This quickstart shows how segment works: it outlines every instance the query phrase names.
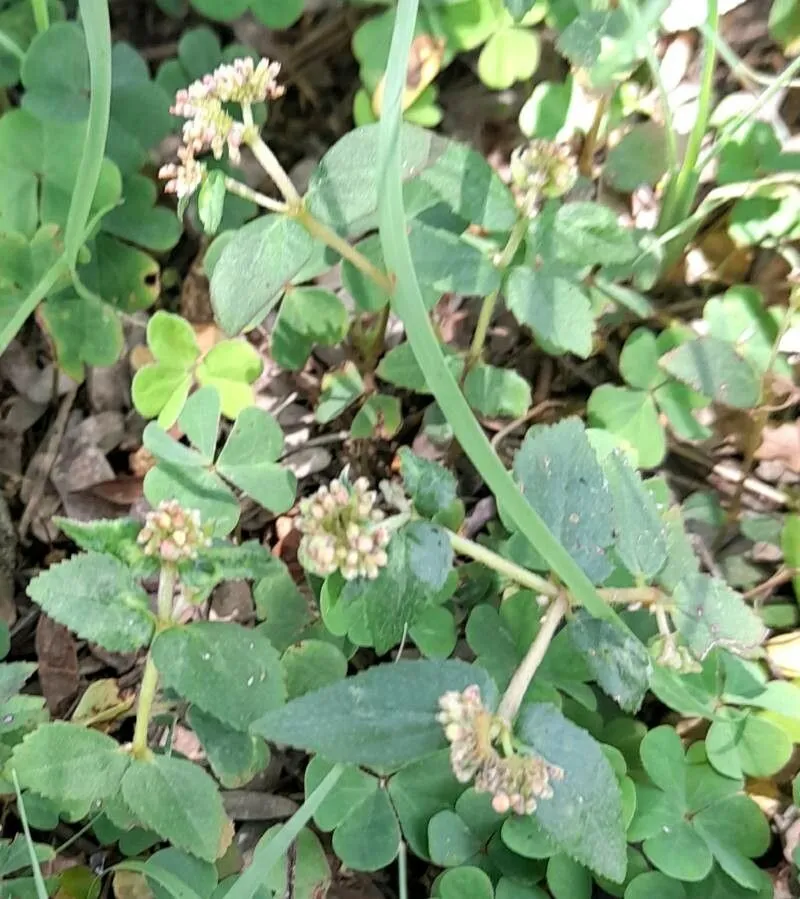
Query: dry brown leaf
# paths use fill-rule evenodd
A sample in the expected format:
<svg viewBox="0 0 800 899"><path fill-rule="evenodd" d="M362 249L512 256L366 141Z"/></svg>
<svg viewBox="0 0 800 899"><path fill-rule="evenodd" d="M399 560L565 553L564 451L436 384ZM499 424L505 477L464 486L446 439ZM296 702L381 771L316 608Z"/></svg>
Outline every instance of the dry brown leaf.
<svg viewBox="0 0 800 899"><path fill-rule="evenodd" d="M800 473L800 420L792 423L786 423L773 428L764 428L761 445L756 452L756 459L763 461L780 461L795 472Z"/></svg>
<svg viewBox="0 0 800 899"><path fill-rule="evenodd" d="M134 693L124 697L120 694L118 682L112 678L106 678L93 681L82 696L72 716L72 721L83 725L96 727L104 725L98 729L109 731L115 723L132 709L135 699Z"/></svg>
<svg viewBox="0 0 800 899"><path fill-rule="evenodd" d="M121 870L118 869L113 872L112 885L115 899L154 899L145 876L136 872Z"/></svg>
<svg viewBox="0 0 800 899"><path fill-rule="evenodd" d="M79 689L79 675L77 649L74 639L67 628L43 614L39 618L36 630L35 645L39 665L38 670L41 688L50 712L55 718L64 712L77 694Z"/></svg>
<svg viewBox="0 0 800 899"><path fill-rule="evenodd" d="M88 491L93 495L119 506L128 507L143 496L143 478L135 475L120 475L113 479L93 485Z"/></svg>

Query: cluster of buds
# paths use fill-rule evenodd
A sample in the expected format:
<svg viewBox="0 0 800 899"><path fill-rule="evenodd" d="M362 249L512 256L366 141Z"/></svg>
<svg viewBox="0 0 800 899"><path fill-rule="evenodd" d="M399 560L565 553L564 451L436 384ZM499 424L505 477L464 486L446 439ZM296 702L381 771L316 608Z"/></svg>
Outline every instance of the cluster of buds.
<svg viewBox="0 0 800 899"><path fill-rule="evenodd" d="M164 165L159 172L159 177L166 180L165 191L176 194L180 200L189 196L201 185L207 168L195 158L200 154L209 151L219 160L226 148L233 163L239 162L241 145L249 139L253 127L250 109L252 104L281 96L284 90L276 81L281 66L264 58L256 65L251 58L241 58L228 65L223 65L186 88L178 91L170 112L187 120L183 127L183 144L178 152L179 164ZM246 124L233 118L224 106L229 103L238 103L245 111Z"/></svg>
<svg viewBox="0 0 800 899"><path fill-rule="evenodd" d="M360 577L375 579L388 560L386 549L390 538L389 530L379 524L384 517L382 512L374 508L377 494L369 489L367 478L359 478L352 486L342 477L320 487L314 495L300 503L300 515L295 525L303 534L300 550L302 555L318 574L326 576L338 570L347 581Z"/></svg>
<svg viewBox="0 0 800 899"><path fill-rule="evenodd" d="M578 169L573 153L569 147L544 140L532 140L528 145L514 149L510 161L510 168L514 185L519 192L519 205L527 216L534 214L542 198L555 198L563 195L573 188L578 178Z"/></svg>
<svg viewBox="0 0 800 899"><path fill-rule="evenodd" d="M491 793L493 809L500 815L512 811L519 815L530 814L536 809L538 800L551 798L553 794L551 781L563 779L563 770L535 755L510 752L501 755L495 745L498 741L506 748L510 747L511 735L507 724L483 706L479 688L473 684L462 692L448 692L440 698L438 720L442 725L450 745L451 766L456 779L463 784L474 780L475 791Z"/></svg>
<svg viewBox="0 0 800 899"><path fill-rule="evenodd" d="M145 555L159 558L163 562L176 563L197 558L198 551L211 545L211 537L202 523L199 510L184 510L176 500L161 501L156 510L149 512L146 517L144 526L138 534L137 541L143 548Z"/></svg>

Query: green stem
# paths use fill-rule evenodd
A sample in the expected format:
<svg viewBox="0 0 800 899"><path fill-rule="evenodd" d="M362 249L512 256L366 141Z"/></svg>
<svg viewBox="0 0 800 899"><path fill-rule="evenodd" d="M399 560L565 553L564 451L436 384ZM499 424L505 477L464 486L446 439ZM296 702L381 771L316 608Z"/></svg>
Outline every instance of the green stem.
<svg viewBox="0 0 800 899"><path fill-rule="evenodd" d="M152 651L148 651L139 693L131 752L134 757L140 759L146 758L149 751L148 744L148 734L152 710L158 686L159 674L152 657ZM171 622L173 609L174 589L176 581L176 571L174 566L167 564L162 567L160 574L157 597L157 610L159 626L163 626Z"/></svg>
<svg viewBox="0 0 800 899"><path fill-rule="evenodd" d="M248 143L257 160L264 170L275 183L289 206L293 209L299 209L301 204L301 198L293 183L273 152L260 136L257 135Z"/></svg>
<svg viewBox="0 0 800 899"><path fill-rule="evenodd" d="M419 0L399 0L391 46L379 136L378 165L380 237L388 269L395 273L396 283L393 301L395 310L404 323L409 342L429 388L453 429L455 436L491 490L513 524L530 542L575 598L595 617L618 619L613 610L603 602L590 580L550 531L544 521L523 496L482 430L445 361L423 301L409 246L403 197L400 152L401 99Z"/></svg>
<svg viewBox="0 0 800 899"><path fill-rule="evenodd" d="M286 823L277 834L262 838L255 850L251 864L238 878L226 895L226 899L251 899L263 885L267 877L288 850L292 843L314 815L324 800L333 789L346 769L342 763L335 765L297 811Z"/></svg>
<svg viewBox="0 0 800 899"><path fill-rule="evenodd" d="M704 43L704 63L701 78L697 115L689 140L683 162L677 176L669 182L664 198L657 229L660 233L669 229L688 215L695 198L701 169L697 165L710 114L713 86L713 79L716 60L716 46L714 42L706 39ZM719 17L717 0L708 0L708 10L707 29L714 32L718 30Z"/></svg>
<svg viewBox="0 0 800 899"><path fill-rule="evenodd" d="M13 315L0 331L0 354L2 354L36 308L54 287L61 278L69 274L69 267L63 255L48 270L16 309Z"/></svg>
<svg viewBox="0 0 800 899"><path fill-rule="evenodd" d="M392 280L365 257L348 242L334 231L315 218L306 209L302 209L293 216L307 230L309 234L325 244L351 263L391 296L394 287Z"/></svg>
<svg viewBox="0 0 800 899"><path fill-rule="evenodd" d="M36 892L38 899L48 899L49 894L42 874L34 843L32 838L22 795L16 771L12 767L11 775L17 797L17 808L25 839L33 875Z"/></svg>
<svg viewBox="0 0 800 899"><path fill-rule="evenodd" d="M530 684L543 659L550 644L560 624L569 608L569 601L562 595L554 599L542 618L539 629L523 660L515 672L498 706L497 715L510 725L515 719Z"/></svg>
<svg viewBox="0 0 800 899"><path fill-rule="evenodd" d="M405 842L401 839L398 852L398 895L399 899L408 899L408 886L407 863L407 851Z"/></svg>
<svg viewBox="0 0 800 899"><path fill-rule="evenodd" d="M48 4L47 0L31 0L31 4L36 30L39 34L47 30L50 24L50 18Z"/></svg>
<svg viewBox="0 0 800 899"><path fill-rule="evenodd" d="M5 32L0 29L0 48L10 55L14 56L18 61L22 62L26 55L24 50Z"/></svg>
<svg viewBox="0 0 800 899"><path fill-rule="evenodd" d="M489 327L500 293L499 289L484 297L470 349L467 356L464 370L466 374L480 361ZM527 218L520 218L514 225L507 243L495 262L497 269L504 270L509 266L526 235L529 223Z"/></svg>
<svg viewBox="0 0 800 899"><path fill-rule="evenodd" d="M227 191L264 208L273 212L284 213L288 212L288 206L284 203L275 200L251 188L247 185L227 175L224 179L224 184Z"/></svg>
<svg viewBox="0 0 800 899"><path fill-rule="evenodd" d="M71 271L75 268L79 251L84 241L84 236L100 174L105 152L110 116L111 78L111 36L107 0L80 0L80 11L89 58L91 95L87 129L83 147L81 163L73 190L64 235L65 256Z"/></svg>

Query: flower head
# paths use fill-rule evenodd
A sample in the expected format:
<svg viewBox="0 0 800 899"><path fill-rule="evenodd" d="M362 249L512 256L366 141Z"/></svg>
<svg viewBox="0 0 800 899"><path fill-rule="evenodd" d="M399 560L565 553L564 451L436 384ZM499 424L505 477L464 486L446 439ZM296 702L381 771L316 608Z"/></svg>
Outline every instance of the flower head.
<svg viewBox="0 0 800 899"><path fill-rule="evenodd" d="M137 541L143 548L145 555L157 557L164 562L176 563L197 558L198 550L211 545L211 538L202 523L199 510L184 510L176 500L161 501L157 508L147 514L144 526L139 533Z"/></svg>
<svg viewBox="0 0 800 899"><path fill-rule="evenodd" d="M326 576L338 569L347 581L358 577L375 578L388 561L386 549L390 538L388 530L380 524L384 514L374 508L377 493L370 490L368 479L360 478L352 485L343 477L320 487L313 496L300 503L300 515L295 525L304 535L301 542L301 552L319 575Z"/></svg>
<svg viewBox="0 0 800 899"><path fill-rule="evenodd" d="M544 140L533 140L527 145L514 150L511 157L510 166L513 180L520 193L520 203L526 214L531 215L541 199L558 197L568 192L576 183L578 174L576 162L569 147Z"/></svg>
<svg viewBox="0 0 800 899"><path fill-rule="evenodd" d="M158 176L167 180L165 190L182 198L190 196L201 184L206 173L206 167L194 158L199 154L210 151L216 159L221 159L226 148L232 162L239 163L241 147L254 127L248 110L252 104L281 96L283 89L276 81L281 65L264 59L255 64L251 58L242 58L219 67L212 73L178 91L171 109L172 114L186 119L182 132L184 142L178 153L181 165L164 165ZM245 120L249 125L235 119L225 107L230 103L237 103L248 111Z"/></svg>
<svg viewBox="0 0 800 899"><path fill-rule="evenodd" d="M438 720L443 727L450 746L451 767L457 780L462 783L473 781L476 791L492 793L492 806L499 815L511 811L519 814L531 814L537 806L537 800L552 798L551 780L563 780L563 770L547 762L535 754L510 751L511 739L510 729L504 721L490 712L482 703L479 688L474 684L461 692L447 692L440 699ZM500 753L494 744L499 741L504 748L504 754Z"/></svg>

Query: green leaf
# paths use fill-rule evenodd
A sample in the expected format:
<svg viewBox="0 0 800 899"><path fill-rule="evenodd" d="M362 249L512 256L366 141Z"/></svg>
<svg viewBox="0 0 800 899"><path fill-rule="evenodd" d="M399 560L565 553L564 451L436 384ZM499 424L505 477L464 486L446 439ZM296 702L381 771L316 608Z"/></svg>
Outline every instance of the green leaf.
<svg viewBox="0 0 800 899"><path fill-rule="evenodd" d="M279 652L283 652L289 645L297 640L311 621L311 616L307 601L294 582L285 564L276 558L275 563L270 571L256 583L253 591L257 617L263 621L258 629L265 635Z"/></svg>
<svg viewBox="0 0 800 899"><path fill-rule="evenodd" d="M645 486L637 472L629 464L621 452L615 451L604 459L603 467L612 495L617 538L614 548L617 555L631 574L638 580L651 580L662 568L666 562L668 552L666 530L653 495Z"/></svg>
<svg viewBox="0 0 800 899"><path fill-rule="evenodd" d="M311 176L305 200L306 207L313 216L346 235L356 235L366 230L378 207L377 159L378 125L367 125L349 132L328 150ZM406 124L402 129L400 138L405 180L417 176L443 153L447 145L445 141L430 132Z"/></svg>
<svg viewBox="0 0 800 899"><path fill-rule="evenodd" d="M584 291L573 281L552 274L545 269L536 270L521 266L512 268L506 286L506 296L508 307L519 323L530 327L536 337L549 352L572 353L586 359L591 353L594 321L589 300Z"/></svg>
<svg viewBox="0 0 800 899"><path fill-rule="evenodd" d="M417 456L408 447L402 447L398 452L402 476L405 489L412 500L418 514L431 519L439 513L448 511L457 499L457 483L453 474L438 463Z"/></svg>
<svg viewBox="0 0 800 899"><path fill-rule="evenodd" d="M272 416L257 407L248 407L241 412L216 462L216 471L253 499L275 514L279 514L290 508L294 501L296 489L296 478L293 472L280 466L275 460L279 458L283 448L283 435L280 428Z"/></svg>
<svg viewBox="0 0 800 899"><path fill-rule="evenodd" d="M549 836L534 816L513 816L503 823L501 834L504 844L515 853L525 858L540 859L546 859L557 854L559 850L557 845Z"/></svg>
<svg viewBox="0 0 800 899"><path fill-rule="evenodd" d="M40 323L51 339L59 367L78 382L84 379L86 365L100 367L111 366L118 360L124 345L121 323L115 311L97 297L72 295L68 292L48 299L39 307L38 314Z"/></svg>
<svg viewBox="0 0 800 899"><path fill-rule="evenodd" d="M666 376L658 369L658 361L663 350L660 346L655 333L647 327L641 327L634 330L626 340L620 355L619 365L620 373L626 382L633 387L647 390L657 387L664 382Z"/></svg>
<svg viewBox="0 0 800 899"><path fill-rule="evenodd" d="M443 899L492 899L494 894L491 881L486 873L477 867L461 866L443 874L435 883L435 895Z"/></svg>
<svg viewBox="0 0 800 899"><path fill-rule="evenodd" d="M674 611L672 617L677 629L696 658L702 659L714 646L723 646L731 650L742 652L751 651L763 642L764 628L760 618L745 602L740 595L731 590L724 582L704 574L690 574L679 583L673 593Z"/></svg>
<svg viewBox="0 0 800 899"><path fill-rule="evenodd" d="M625 446L629 446L636 451L639 464L645 468L654 468L662 462L666 453L666 439L657 408L650 394L644 391L604 384L593 390L587 408L590 425L602 427L620 439Z"/></svg>
<svg viewBox="0 0 800 899"><path fill-rule="evenodd" d="M612 572L606 549L613 541L612 517L613 505L607 482L580 421L572 417L549 427L534 427L528 430L520 450L514 460L514 472L527 500L542 517L554 535L593 581L600 584Z"/></svg>
<svg viewBox="0 0 800 899"><path fill-rule="evenodd" d="M470 370L464 382L464 395L477 414L492 418L502 417L517 418L524 416L531 403L530 384L513 369L506 369L480 363Z"/></svg>
<svg viewBox="0 0 800 899"><path fill-rule="evenodd" d="M418 616L414 625L409 628L409 635L414 643L423 655L428 658L446 658L450 656L456 645L458 637L456 623L452 612L445 608L438 606L427 608Z"/></svg>
<svg viewBox="0 0 800 899"><path fill-rule="evenodd" d="M24 106L41 119L53 118L63 121L82 121L87 118L89 107L89 75L87 54L81 29L74 23L55 23L33 41L23 61L21 75L25 87Z"/></svg>
<svg viewBox="0 0 800 899"><path fill-rule="evenodd" d="M316 420L324 424L338 417L358 399L364 393L364 382L354 363L347 362L340 370L328 372L323 376L321 384L322 389L315 413Z"/></svg>
<svg viewBox="0 0 800 899"><path fill-rule="evenodd" d="M209 463L213 460L217 443L221 410L221 404L219 392L215 388L203 387L193 393L187 400L185 405L180 414L178 421L180 428L186 435L191 443Z"/></svg>
<svg viewBox="0 0 800 899"><path fill-rule="evenodd" d="M227 726L214 717L193 706L189 711L187 721L202 745L211 768L223 787L233 789L245 786L260 772L266 768L270 757L268 748L263 740Z"/></svg>
<svg viewBox="0 0 800 899"><path fill-rule="evenodd" d="M408 237L414 262L420 280L441 293L450 292L480 296L485 296L500 287L501 273L492 263L489 257L478 249L451 232L429 226L418 220L412 220Z"/></svg>
<svg viewBox="0 0 800 899"><path fill-rule="evenodd" d="M336 785L320 806L314 816L314 822L319 829L325 832L333 831L365 801L379 788L378 779L355 766L346 766ZM306 767L304 785L306 797L310 796L334 766L319 756L314 756Z"/></svg>
<svg viewBox="0 0 800 899"><path fill-rule="evenodd" d="M455 867L466 863L482 850L483 844L455 811L443 810L432 817L428 825L428 845L432 862L441 867Z"/></svg>
<svg viewBox="0 0 800 899"><path fill-rule="evenodd" d="M723 800L699 812L693 823L722 869L743 887L754 890L760 889L764 882L764 874L748 859L762 856L769 848L771 837L768 822L755 802L747 796L737 795Z"/></svg>
<svg viewBox="0 0 800 899"><path fill-rule="evenodd" d="M317 752L329 760L387 768L397 767L434 752L445 745L444 734L436 719L439 696L450 690L462 690L472 683L479 685L485 705L492 709L497 699L496 689L483 670L457 660L441 661L404 661L378 666L293 701L267 714L252 725L251 730L270 740Z"/></svg>
<svg viewBox="0 0 800 899"><path fill-rule="evenodd" d="M686 892L680 881L676 881L657 871L651 871L639 875L630 882L625 893L625 899L652 899L656 896L660 899L686 899Z"/></svg>
<svg viewBox="0 0 800 899"><path fill-rule="evenodd" d="M633 232L619 223L613 210L598 203L582 202L559 203L552 200L529 226L529 248L535 249L544 261L556 261L577 269L597 265L625 265L633 262L639 252Z"/></svg>
<svg viewBox="0 0 800 899"><path fill-rule="evenodd" d="M250 7L253 13L259 20L272 29L283 29L288 28L300 18L304 7L303 0L250 0Z"/></svg>
<svg viewBox="0 0 800 899"><path fill-rule="evenodd" d="M195 375L200 384L215 387L220 396L222 413L228 418L233 420L246 408L255 404L255 393L252 386L261 374L263 369L262 359L254 347L244 339L223 341L215 345L205 356L196 369Z"/></svg>
<svg viewBox="0 0 800 899"><path fill-rule="evenodd" d="M608 153L603 171L604 177L613 188L622 192L632 192L642 185L655 185L667 170L669 164L665 127L653 120L633 126L625 135Z"/></svg>
<svg viewBox="0 0 800 899"><path fill-rule="evenodd" d="M367 312L376 312L385 307L390 301L389 295L369 277L347 260L342 260L341 267L341 274L343 286L349 292L358 308ZM378 235L374 234L364 239L357 244L356 249L381 271L386 270Z"/></svg>
<svg viewBox="0 0 800 899"><path fill-rule="evenodd" d="M149 857L145 863L143 872L147 878L147 884L156 899L178 899L155 878L163 872L174 875L186 887L192 890L196 898L209 899L218 883L217 871L214 866L193 856L172 848L158 850Z"/></svg>
<svg viewBox="0 0 800 899"><path fill-rule="evenodd" d="M112 555L132 568L143 567L147 570L156 570L157 563L145 556L137 541L142 524L129 518L117 519L105 519L94 521L80 521L57 517L52 520L61 530L83 550Z"/></svg>
<svg viewBox="0 0 800 899"><path fill-rule="evenodd" d="M204 468L210 464L211 460L199 453L196 449L189 447L170 436L162 426L155 422L150 422L145 428L142 436L143 446L160 462L164 462L176 467L188 469Z"/></svg>
<svg viewBox="0 0 800 899"><path fill-rule="evenodd" d="M382 379L398 387L422 394L427 394L431 393L417 362L410 344L405 342L393 348L385 354L377 368L376 373ZM464 365L464 360L460 356L450 355L445 358L448 365L455 378L460 378Z"/></svg>
<svg viewBox="0 0 800 899"><path fill-rule="evenodd" d="M524 81L531 77L538 67L540 59L540 43L537 33L524 28L510 27L501 27L491 36L482 49L478 61L478 74L482 82L488 87L495 90L503 90L512 86L515 82Z"/></svg>
<svg viewBox="0 0 800 899"><path fill-rule="evenodd" d="M173 248L180 238L182 231L180 223L172 212L164 206L157 206L158 190L156 184L149 177L138 174L129 174L123 181L123 202L108 212L102 219L102 228L103 232L155 252L164 252Z"/></svg>
<svg viewBox="0 0 800 899"><path fill-rule="evenodd" d="M160 633L152 644L153 659L166 685L209 714L239 730L246 730L251 723L266 712L282 704L286 694L278 654L262 634L231 622L209 622L197 621L185 626L171 628Z"/></svg>
<svg viewBox="0 0 800 899"><path fill-rule="evenodd" d="M548 704L523 705L516 731L522 740L550 764L559 766L564 772L563 780L551 779L552 798L540 801L534 814L537 821L562 850L597 873L620 882L626 871L626 845L620 791L614 772L601 748L587 733L564 718L556 708Z"/></svg>
<svg viewBox="0 0 800 899"><path fill-rule="evenodd" d="M800 11L792 0L775 0L771 5L768 22L770 35L782 46L788 55L796 55L800 33Z"/></svg>
<svg viewBox="0 0 800 899"><path fill-rule="evenodd" d="M409 523L394 534L387 549L388 561L374 580L360 578L346 583L339 601L346 606L359 603L364 606L369 629L376 652L381 655L401 641L407 628L412 627L425 609L435 603L452 567L453 551L445 532L435 525L419 521Z"/></svg>
<svg viewBox="0 0 800 899"><path fill-rule="evenodd" d="M211 862L215 861L226 848L225 839L227 823L221 799L213 780L197 766L183 759L155 754L148 761L132 760L122 780L122 798L139 821L178 848Z"/></svg>
<svg viewBox="0 0 800 899"><path fill-rule="evenodd" d="M682 344L664 355L660 361L661 367L683 383L723 404L737 408L751 408L758 404L760 395L760 382L753 368L736 350L732 345L718 338L709 336L698 338Z"/></svg>
<svg viewBox="0 0 800 899"><path fill-rule="evenodd" d="M729 777L740 778L745 774L755 777L769 777L783 768L791 756L793 744L791 738L779 727L767 720L748 712L744 713L722 707L717 714L706 737L706 749L709 761L720 773Z"/></svg>
<svg viewBox="0 0 800 899"><path fill-rule="evenodd" d="M211 278L211 300L217 320L225 332L233 335L259 323L277 303L286 286L311 258L314 248L314 241L303 227L293 219L277 215L267 215L240 228L226 245L215 266Z"/></svg>
<svg viewBox="0 0 800 899"><path fill-rule="evenodd" d="M270 573L281 564L270 552L267 547L254 540L239 544L235 544L225 541L216 541L210 546L203 549L197 559L191 560L190 564L182 564L180 568L180 577L182 585L189 591L192 601L196 603L207 596L213 588L224 581L255 580Z"/></svg>
<svg viewBox="0 0 800 899"><path fill-rule="evenodd" d="M37 668L37 665L33 663L18 662L14 663L7 663L0 665L0 703L6 701L19 691L20 689Z"/></svg>
<svg viewBox="0 0 800 899"><path fill-rule="evenodd" d="M334 832L332 844L337 856L350 868L361 871L376 871L385 867L393 861L397 854L400 840L400 830L387 791L378 788L351 813Z"/></svg>
<svg viewBox="0 0 800 899"><path fill-rule="evenodd" d="M92 805L96 802L116 794L124 774L130 762L130 758L115 740L97 731L62 722L42 725L24 739L15 749L10 765L16 773L22 786L55 801L77 802Z"/></svg>
<svg viewBox="0 0 800 899"><path fill-rule="evenodd" d="M192 380L191 375L182 369L171 368L161 363L143 366L134 376L131 389L133 402L136 409L144 418L159 416L159 423L168 428L172 426L183 408L190 391Z"/></svg>
<svg viewBox="0 0 800 899"><path fill-rule="evenodd" d="M424 185L429 199L442 201L460 217L491 232L509 231L518 217L512 194L483 156L468 146L436 136L447 145L432 165L425 168L409 186Z"/></svg>
<svg viewBox="0 0 800 899"><path fill-rule="evenodd" d="M640 641L614 623L593 618L583 610L579 610L569 625L569 632L577 650L582 653L594 678L608 695L626 711L638 712L648 688L651 666L649 653Z"/></svg>
<svg viewBox="0 0 800 899"><path fill-rule="evenodd" d="M300 370L307 360L315 344L330 346L336 345L345 338L348 328L348 315L342 301L330 291L315 287L301 288L291 287L285 294L272 334L271 352L274 358L282 367L292 370Z"/></svg>
<svg viewBox="0 0 800 899"><path fill-rule="evenodd" d="M99 644L111 652L131 652L148 644L153 634L154 620L150 611L148 596L136 582L132 573L122 562L112 556L94 552L89 552L75 556L44 571L29 583L27 593L49 616L84 638Z"/></svg>
<svg viewBox="0 0 800 899"><path fill-rule="evenodd" d="M560 854L550 858L547 868L547 883L550 891L555 899L590 899L592 892L592 878L588 870L568 856Z"/></svg>
<svg viewBox="0 0 800 899"><path fill-rule="evenodd" d="M350 433L354 439L365 439L374 438L389 440L397 434L403 422L401 403L398 397L381 394L373 394L367 398L353 420Z"/></svg>
<svg viewBox="0 0 800 899"><path fill-rule="evenodd" d="M288 647L281 659L281 665L286 686L287 699L291 700L338 681L346 677L348 664L341 650L331 643L318 640L303 640Z"/></svg>
<svg viewBox="0 0 800 899"><path fill-rule="evenodd" d="M400 822L404 836L415 854L426 859L430 859L428 840L428 823L435 814L444 809L453 808L464 787L456 781L450 766L449 750L442 750L403 767L390 779L388 791Z"/></svg>
<svg viewBox="0 0 800 899"><path fill-rule="evenodd" d="M203 521L212 523L215 536L224 536L232 531L239 519L240 511L239 503L235 495L216 474L203 468L191 468L175 466L168 463L160 463L148 472L144 481L144 494L151 506L155 508L163 501L176 499L182 507L199 511Z"/></svg>
<svg viewBox="0 0 800 899"><path fill-rule="evenodd" d="M283 857L265 877L264 884L270 895L285 896L288 888L294 894L293 899L318 899L327 895L331 879L331 871L325 851L314 833L305 827L300 832L295 840L293 877L291 885L287 887L287 864ZM266 850L273 835L277 836L283 828L281 824L269 829L259 845Z"/></svg>
<svg viewBox="0 0 800 899"><path fill-rule="evenodd" d="M209 171L198 192L198 214L205 233L211 235L215 234L219 228L222 218L224 201L226 196L225 175L220 169Z"/></svg>

